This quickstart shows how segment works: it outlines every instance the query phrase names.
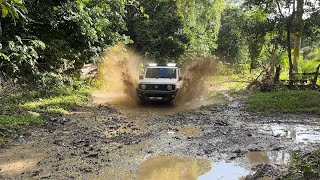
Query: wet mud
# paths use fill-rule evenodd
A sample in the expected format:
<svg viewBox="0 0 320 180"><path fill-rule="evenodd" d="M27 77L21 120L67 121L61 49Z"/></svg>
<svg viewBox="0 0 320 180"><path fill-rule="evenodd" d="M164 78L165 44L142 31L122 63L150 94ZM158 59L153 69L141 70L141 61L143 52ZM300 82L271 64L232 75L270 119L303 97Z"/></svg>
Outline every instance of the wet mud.
<svg viewBox="0 0 320 180"><path fill-rule="evenodd" d="M30 129L30 135L13 140L0 150L0 177L4 179L136 179L140 180L151 179L207 179L276 179L285 175L291 162L292 154L298 151L305 153L320 148L319 135L319 117L308 115L296 115L292 114L264 116L247 111L245 106L241 100L227 96L225 101L204 100L195 106L189 106L178 107L173 104L164 104L158 103L146 105L122 103L117 96L112 105L110 99L98 93L96 103L91 105L76 108L74 112L64 116L51 117L43 127ZM109 99L107 104L103 98Z"/></svg>

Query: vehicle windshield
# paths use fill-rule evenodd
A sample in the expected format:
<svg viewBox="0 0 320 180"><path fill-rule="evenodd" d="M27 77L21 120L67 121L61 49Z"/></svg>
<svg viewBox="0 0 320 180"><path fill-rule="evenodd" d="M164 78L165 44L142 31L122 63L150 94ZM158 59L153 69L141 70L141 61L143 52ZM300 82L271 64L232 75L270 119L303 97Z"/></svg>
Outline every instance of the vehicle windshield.
<svg viewBox="0 0 320 180"><path fill-rule="evenodd" d="M173 79L171 78L176 78L176 68L147 68L146 74L146 78L168 78Z"/></svg>

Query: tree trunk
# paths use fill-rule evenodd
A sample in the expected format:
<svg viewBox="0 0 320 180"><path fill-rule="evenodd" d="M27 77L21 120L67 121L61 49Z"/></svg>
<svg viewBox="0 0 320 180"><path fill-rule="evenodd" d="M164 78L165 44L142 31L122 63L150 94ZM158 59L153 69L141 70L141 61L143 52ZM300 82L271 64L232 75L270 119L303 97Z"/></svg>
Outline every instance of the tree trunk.
<svg viewBox="0 0 320 180"><path fill-rule="evenodd" d="M0 22L0 39L2 39L2 28L1 19Z"/></svg>
<svg viewBox="0 0 320 180"><path fill-rule="evenodd" d="M293 80L292 82L293 78L292 74L293 72L293 66L291 52L291 39L290 35L291 36L290 24L288 21L287 28L287 51L288 55L289 67L289 87L291 88L293 85Z"/></svg>
<svg viewBox="0 0 320 180"><path fill-rule="evenodd" d="M272 74L274 74L275 70L276 62L276 47L274 47L273 49L272 47L271 55L270 72ZM275 44L274 46L276 46Z"/></svg>
<svg viewBox="0 0 320 180"><path fill-rule="evenodd" d="M274 84L278 83L279 81L280 75L281 67L282 66L278 65L275 72L274 80Z"/></svg>
<svg viewBox="0 0 320 180"><path fill-rule="evenodd" d="M294 52L293 67L293 71L298 72L298 62L300 55L301 43L301 39L303 28L303 15L304 11L303 9L304 4L304 0L297 0L297 4L296 8L295 17L296 22L295 25L296 32L294 38Z"/></svg>
<svg viewBox="0 0 320 180"><path fill-rule="evenodd" d="M293 66L293 70L294 72L298 72L298 61L300 56L301 40L301 35L297 34L294 37L294 53Z"/></svg>

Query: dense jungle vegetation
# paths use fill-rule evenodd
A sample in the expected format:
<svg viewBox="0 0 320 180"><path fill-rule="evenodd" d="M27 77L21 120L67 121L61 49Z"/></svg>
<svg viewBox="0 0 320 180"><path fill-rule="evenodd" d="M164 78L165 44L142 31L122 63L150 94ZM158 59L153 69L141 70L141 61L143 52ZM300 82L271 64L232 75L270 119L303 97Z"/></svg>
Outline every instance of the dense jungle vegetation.
<svg viewBox="0 0 320 180"><path fill-rule="evenodd" d="M319 56L320 52L319 28L320 24L319 11L320 2L316 0L245 0L241 1L233 0L183 0L156 0L152 1L138 0L76 0L46 1L32 0L28 1L18 0L1 0L0 13L0 70L2 79L9 79L15 83L44 87L70 85L79 77L79 71L85 64L98 62L105 49L112 46L121 41L135 48L137 52L151 60L159 62L176 61L181 63L199 56L207 56L216 57L238 74L248 74L261 71L269 75L269 79L279 76L283 79L294 78L292 74L296 72L314 72L320 60Z"/></svg>
<svg viewBox="0 0 320 180"><path fill-rule="evenodd" d="M271 91L275 89L284 89L283 84L289 84L289 88L299 83L305 74L315 72L317 67L320 63L320 2L316 0L244 0L240 1L232 0L155 0L151 1L141 0L75 0L48 1L32 0L27 1L19 0L0 0L0 81L3 88L7 82L31 89L40 89L42 94L49 96L52 90L62 88L80 89L85 86L80 79L80 70L86 64L95 64L100 61L105 50L114 46L119 42L123 42L134 49L142 56L149 60L161 63L174 61L180 63L191 60L195 61L201 57L209 58L220 61L221 67L226 68L228 73L235 74L241 80L245 79L254 82L248 86L256 85L261 91Z"/></svg>

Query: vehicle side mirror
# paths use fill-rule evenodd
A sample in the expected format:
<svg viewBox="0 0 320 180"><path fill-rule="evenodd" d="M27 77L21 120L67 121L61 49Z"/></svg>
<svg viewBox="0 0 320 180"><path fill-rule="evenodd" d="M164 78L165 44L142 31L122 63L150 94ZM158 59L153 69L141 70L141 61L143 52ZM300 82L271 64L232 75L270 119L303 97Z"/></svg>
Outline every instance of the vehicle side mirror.
<svg viewBox="0 0 320 180"><path fill-rule="evenodd" d="M179 78L179 81L183 80L183 77L181 75Z"/></svg>
<svg viewBox="0 0 320 180"><path fill-rule="evenodd" d="M143 79L143 75L140 75L139 78L139 80L142 80Z"/></svg>

